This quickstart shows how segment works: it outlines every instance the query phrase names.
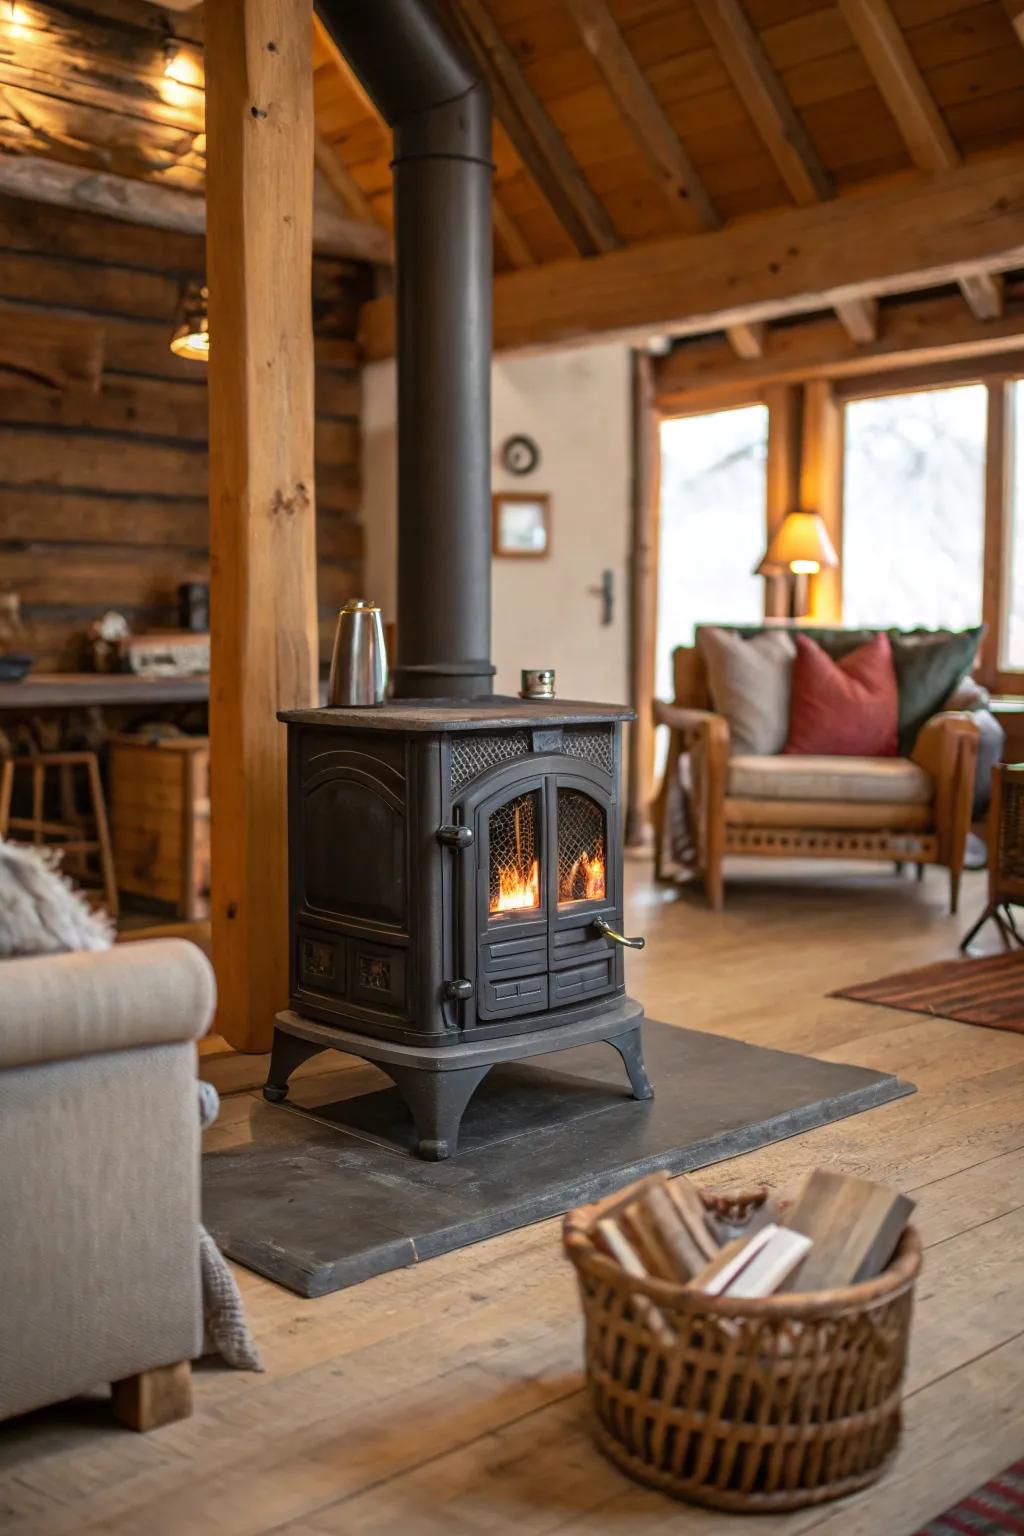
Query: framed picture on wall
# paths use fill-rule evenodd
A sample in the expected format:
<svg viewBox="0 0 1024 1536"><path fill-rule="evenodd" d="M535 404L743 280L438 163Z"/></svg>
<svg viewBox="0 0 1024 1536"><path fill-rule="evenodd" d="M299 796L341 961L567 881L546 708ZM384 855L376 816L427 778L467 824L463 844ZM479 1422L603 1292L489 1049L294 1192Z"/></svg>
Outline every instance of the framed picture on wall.
<svg viewBox="0 0 1024 1536"><path fill-rule="evenodd" d="M521 558L544 558L551 552L551 496L545 493L495 492L492 499L492 551L494 556Z"/></svg>

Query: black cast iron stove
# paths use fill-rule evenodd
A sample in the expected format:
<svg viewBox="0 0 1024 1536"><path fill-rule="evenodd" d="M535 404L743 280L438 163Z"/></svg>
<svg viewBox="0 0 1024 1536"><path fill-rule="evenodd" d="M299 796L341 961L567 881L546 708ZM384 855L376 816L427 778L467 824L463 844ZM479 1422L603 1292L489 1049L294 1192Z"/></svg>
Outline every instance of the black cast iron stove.
<svg viewBox="0 0 1024 1536"><path fill-rule="evenodd" d="M622 945L622 893L619 781L622 721L633 715L627 708L494 698L490 659L491 101L473 60L432 0L316 0L319 15L394 132L398 456L398 651L393 702L371 709L296 710L281 715L288 725L292 1008L278 1017L266 1097L282 1100L290 1072L306 1057L329 1046L366 1058L391 1075L415 1118L423 1157L442 1159L455 1151L462 1113L481 1078L497 1063L607 1039L623 1056L635 1097L651 1097L639 1046L642 1010L624 991Z"/></svg>

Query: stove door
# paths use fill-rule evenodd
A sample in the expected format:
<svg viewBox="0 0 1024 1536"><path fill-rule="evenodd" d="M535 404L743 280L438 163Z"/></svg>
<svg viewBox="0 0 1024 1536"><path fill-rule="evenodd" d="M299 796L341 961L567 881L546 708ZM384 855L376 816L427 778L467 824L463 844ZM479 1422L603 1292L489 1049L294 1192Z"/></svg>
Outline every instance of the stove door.
<svg viewBox="0 0 1024 1536"><path fill-rule="evenodd" d="M549 1004L553 1007L575 1003L612 991L623 982L621 951L593 926L598 916L617 928L621 911L620 867L614 852L616 846L615 807L607 793L590 774L557 774L548 784L553 809L554 853L551 863L551 916L549 924Z"/></svg>
<svg viewBox="0 0 1024 1536"><path fill-rule="evenodd" d="M465 914L471 932L476 931L476 1014L481 1023L539 1012L548 1007L548 892L547 887L548 801L542 777L518 777L513 784L485 799L475 811L477 855L474 910Z"/></svg>

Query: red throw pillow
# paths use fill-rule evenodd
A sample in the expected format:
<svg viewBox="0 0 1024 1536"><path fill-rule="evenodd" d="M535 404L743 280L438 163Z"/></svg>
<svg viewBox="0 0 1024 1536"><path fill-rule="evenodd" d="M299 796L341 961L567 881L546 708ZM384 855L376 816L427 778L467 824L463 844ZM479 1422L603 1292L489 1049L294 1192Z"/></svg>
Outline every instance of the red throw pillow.
<svg viewBox="0 0 1024 1536"><path fill-rule="evenodd" d="M815 642L799 633L795 637L797 651L792 677L789 737L784 752L794 754L873 756L897 756L898 689L889 638L884 632L836 662Z"/></svg>

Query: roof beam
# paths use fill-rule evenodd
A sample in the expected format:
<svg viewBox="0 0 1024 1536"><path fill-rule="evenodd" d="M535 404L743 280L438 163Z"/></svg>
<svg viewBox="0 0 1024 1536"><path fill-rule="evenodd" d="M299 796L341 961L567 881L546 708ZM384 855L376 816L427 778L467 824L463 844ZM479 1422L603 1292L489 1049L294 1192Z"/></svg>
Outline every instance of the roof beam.
<svg viewBox="0 0 1024 1536"><path fill-rule="evenodd" d="M797 382L816 377L843 378L981 358L996 359L1024 348L1024 282L1008 289L1005 315L997 321L978 323L956 295L942 294L895 302L884 310L885 322L872 342L856 342L838 319L819 317L767 331L761 358L744 361L719 337L702 337L683 344L656 362L658 394L681 404L719 392L753 391L769 385Z"/></svg>
<svg viewBox="0 0 1024 1536"><path fill-rule="evenodd" d="M316 133L314 140L314 153L316 165L340 201L354 220L372 225L377 222L372 206L347 167L320 133Z"/></svg>
<svg viewBox="0 0 1024 1536"><path fill-rule="evenodd" d="M661 183L678 222L687 228L718 228L722 221L695 167L684 148L672 124L632 54L613 17L606 0L566 0L585 43L617 107Z"/></svg>
<svg viewBox="0 0 1024 1536"><path fill-rule="evenodd" d="M858 299L849 299L835 304L835 313L851 340L858 345L868 345L877 340L879 331L879 306L877 298L869 297Z"/></svg>
<svg viewBox="0 0 1024 1536"><path fill-rule="evenodd" d="M529 245L516 223L501 203L496 189L492 193L492 215L494 230L506 254L516 268L535 266L535 258Z"/></svg>
<svg viewBox="0 0 1024 1536"><path fill-rule="evenodd" d="M958 164L961 157L937 106L914 60L902 31L886 0L839 0L839 8L897 125L915 164L923 170L944 170Z"/></svg>
<svg viewBox="0 0 1024 1536"><path fill-rule="evenodd" d="M80 167L42 157L0 154L0 192L34 201L96 213L125 222L201 235L205 230L205 199L175 188ZM390 261L390 238L386 230L346 218L330 209L318 209L314 216L314 241L319 252L384 264Z"/></svg>
<svg viewBox="0 0 1024 1536"><path fill-rule="evenodd" d="M745 360L760 359L764 354L766 326L763 322L739 323L727 328L726 337L736 356Z"/></svg>
<svg viewBox="0 0 1024 1536"><path fill-rule="evenodd" d="M586 180L553 123L527 83L510 49L481 0L449 0L449 9L492 90L496 112L523 163L582 256L615 251L623 243L603 205Z"/></svg>
<svg viewBox="0 0 1024 1536"><path fill-rule="evenodd" d="M829 307L837 303L949 283L963 272L996 271L1024 264L1024 155L979 161L908 184L889 185L873 194L838 199L732 225L722 230L642 243L588 260L567 260L498 275L495 282L495 348L500 351L559 345L610 336L645 337L664 332L681 335ZM362 341L368 357L390 356L394 348L394 310L389 300L374 300L362 310Z"/></svg>
<svg viewBox="0 0 1024 1536"><path fill-rule="evenodd" d="M804 206L834 196L831 178L784 90L738 0L705 0L697 7L723 63L795 202Z"/></svg>
<svg viewBox="0 0 1024 1536"><path fill-rule="evenodd" d="M1005 279L1001 273L979 273L965 275L960 278L960 288L974 317L981 322L1000 318L1004 312L1005 292Z"/></svg>

